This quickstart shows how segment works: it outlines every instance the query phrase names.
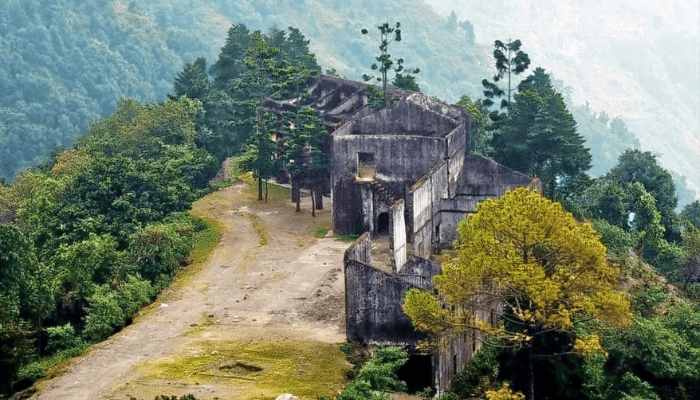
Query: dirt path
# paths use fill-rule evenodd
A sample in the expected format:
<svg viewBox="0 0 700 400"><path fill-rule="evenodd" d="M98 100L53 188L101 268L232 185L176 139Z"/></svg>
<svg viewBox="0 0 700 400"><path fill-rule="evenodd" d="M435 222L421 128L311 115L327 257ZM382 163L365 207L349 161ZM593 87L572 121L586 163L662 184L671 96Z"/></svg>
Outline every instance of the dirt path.
<svg viewBox="0 0 700 400"><path fill-rule="evenodd" d="M195 214L217 219L225 227L221 241L200 271L177 282L131 325L74 361L64 374L41 384L38 399L62 400L127 399L131 397L150 400L156 395L193 393L200 399L267 399L288 391L309 399L318 394L333 394L343 382L346 365L338 344L344 341L342 283L342 254L348 244L331 238L316 239L315 234L329 226L329 211L323 210L315 220L308 214L309 204L304 204L305 212L297 215L282 189L272 188L270 204L257 203L249 186L239 184L210 195L197 202L193 208Z"/></svg>

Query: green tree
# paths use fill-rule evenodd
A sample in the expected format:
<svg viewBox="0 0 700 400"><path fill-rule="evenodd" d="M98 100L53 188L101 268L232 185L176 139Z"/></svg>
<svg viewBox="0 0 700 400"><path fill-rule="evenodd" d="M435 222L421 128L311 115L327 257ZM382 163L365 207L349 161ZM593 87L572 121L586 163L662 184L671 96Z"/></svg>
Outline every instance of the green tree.
<svg viewBox="0 0 700 400"><path fill-rule="evenodd" d="M700 201L695 201L685 206L681 213L681 218L699 228L700 228Z"/></svg>
<svg viewBox="0 0 700 400"><path fill-rule="evenodd" d="M436 293L413 289L407 293L403 310L411 319L417 329L440 337L447 335L460 334L475 328L524 351L528 360L529 380L527 391L529 399L535 399L535 359L553 355L543 343L553 335L562 335L569 347L563 350L564 354L590 354L602 351L599 336L594 332L579 336L575 328L580 322L594 318L619 326L628 326L630 318L630 304L625 294L618 290L619 271L607 263L605 248L591 225L578 222L558 204L526 189L516 189L499 198L481 202L477 213L460 222L454 254L444 262L442 272L434 278ZM498 320L485 317L483 311L503 307Z"/></svg>
<svg viewBox="0 0 700 400"><path fill-rule="evenodd" d="M227 89L233 80L238 79L244 72L246 68L244 59L250 45L251 39L251 34L247 27L243 24L235 24L229 30L225 45L222 48L218 60L212 67L212 73L215 79L215 82L218 88Z"/></svg>
<svg viewBox="0 0 700 400"><path fill-rule="evenodd" d="M493 83L487 79L482 80L482 86L484 87L485 105L489 107L495 104L494 100L505 95L508 96L500 102L500 108L505 109L509 107L512 99L513 85L513 77L523 73L530 66L530 59L527 53L521 50L522 44L521 40L510 40L504 43L502 40L495 40L493 55L495 61L496 73L493 78ZM503 79L507 79L506 90L501 89L498 83Z"/></svg>
<svg viewBox="0 0 700 400"><path fill-rule="evenodd" d="M389 52L389 47L392 42L400 42L402 38L401 22L396 22L393 26L386 22L376 27L380 34L378 50L379 48L379 53L375 58L376 62L371 65L372 71L377 71L378 75L363 74L363 78L366 82L373 81L379 82L382 86L382 92L384 107L389 107L389 94L388 92L389 76L390 71L395 74L395 81L397 75L403 73L401 80L404 81L409 77L420 72L418 68L405 70L404 64L404 58L399 58L395 59ZM367 28L363 28L360 32L364 35L370 34ZM416 83L414 78L413 83Z"/></svg>
<svg viewBox="0 0 700 400"><path fill-rule="evenodd" d="M184 69L176 76L174 84L174 93L176 97L185 96L194 99L203 100L208 94L210 87L209 76L208 78L206 58L199 58L193 63L189 63L185 64Z"/></svg>
<svg viewBox="0 0 700 400"><path fill-rule="evenodd" d="M51 312L53 288L50 273L38 260L32 243L17 227L0 224L0 364L2 372L0 376L0 393L10 393L20 365L27 361L34 351L34 335L41 327L43 321Z"/></svg>
<svg viewBox="0 0 700 400"><path fill-rule="evenodd" d="M473 101L469 96L463 95L456 105L464 109L470 116L471 124L469 134L469 150L484 155L490 155L492 151L490 147L490 143L492 136L492 132L490 128L491 121L489 117L489 113L488 109L482 100Z"/></svg>
<svg viewBox="0 0 700 400"><path fill-rule="evenodd" d="M392 85L400 89L416 92L420 92L421 91L419 86L414 75L408 73L404 74L400 73L397 73L392 81Z"/></svg>
<svg viewBox="0 0 700 400"><path fill-rule="evenodd" d="M669 172L661 167L658 163L655 155L650 152L645 152L638 150L626 150L619 158L618 164L608 173L608 177L613 180L620 183L632 183L637 182L641 183L644 187L656 200L656 206L661 214L663 224L666 229L667 238L673 237L675 220L675 209L677 206L677 199L672 176Z"/></svg>
<svg viewBox="0 0 700 400"><path fill-rule="evenodd" d="M567 108L561 95L553 87L549 76L542 68L538 68L519 85L519 91L515 96L515 101L509 108L509 112L493 136L492 145L495 150L495 159L507 166L541 178L545 194L551 198L565 197L564 188L585 173L591 167L591 157L590 150L584 146L584 139L577 133L575 120Z"/></svg>

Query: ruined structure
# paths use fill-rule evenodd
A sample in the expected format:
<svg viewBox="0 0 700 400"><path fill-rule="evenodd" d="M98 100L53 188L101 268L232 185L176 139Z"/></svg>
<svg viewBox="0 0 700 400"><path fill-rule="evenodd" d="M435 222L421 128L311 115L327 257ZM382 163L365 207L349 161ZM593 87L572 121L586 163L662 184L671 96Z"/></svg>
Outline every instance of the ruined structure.
<svg viewBox="0 0 700 400"><path fill-rule="evenodd" d="M475 211L478 203L487 198L498 196L515 187L532 185L529 177L468 151L470 118L463 110L422 94L395 90L391 93L392 105L377 111L367 106L367 91L365 84L322 76L313 86L305 99L270 105L272 109L302 105L314 107L332 130L330 185L333 202L332 221L334 233L360 235L345 253L346 325L348 339L365 343L392 344L414 347L422 337L403 313L401 306L406 291L412 288L431 289L433 277L441 271L433 256L454 243L458 221ZM478 333L470 332L458 337L446 338L427 361L429 381L439 392L447 389L452 378L478 348ZM493 310L479 310L488 314Z"/></svg>

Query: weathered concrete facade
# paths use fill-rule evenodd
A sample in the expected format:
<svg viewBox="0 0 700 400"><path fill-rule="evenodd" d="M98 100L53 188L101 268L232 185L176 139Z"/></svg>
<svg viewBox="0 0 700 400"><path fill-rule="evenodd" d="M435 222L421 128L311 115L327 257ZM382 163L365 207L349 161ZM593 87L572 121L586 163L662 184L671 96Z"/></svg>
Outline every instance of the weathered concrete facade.
<svg viewBox="0 0 700 400"><path fill-rule="evenodd" d="M500 195L515 187L531 185L530 178L483 157L467 152L469 118L463 111L418 93L399 93L399 98L388 108L373 112L365 110L339 126L332 134L332 160L331 183L333 202L333 230L339 234L364 233L348 250L345 261L347 334L349 339L367 343L397 344L413 346L424 336L414 330L401 308L405 293L412 288L432 289L432 278L440 272L440 265L430 260L435 253L450 246L456 238L456 226L467 214L475 212L479 202ZM457 337L441 338L433 356L433 383L439 392L448 388L451 380L479 347L479 333L468 332ZM373 239L381 240L388 233L393 267L390 272L372 261Z"/></svg>
<svg viewBox="0 0 700 400"><path fill-rule="evenodd" d="M348 339L362 342L414 346L424 336L416 331L401 308L406 291L415 288L432 290L432 277L440 273L440 265L433 260L433 255L452 244L456 238L457 223L476 210L479 202L500 195L513 188L533 184L528 176L511 170L487 158L468 153L470 117L460 108L448 105L420 93L392 91L393 102L389 108L373 110L367 106L367 92L364 84L322 76L313 86L304 103L317 109L332 131L330 185L333 200L332 223L335 234L362 234L345 253L346 325ZM457 337L442 337L432 357L433 384L439 393L448 388L451 380L479 347L479 333L470 331ZM269 106L281 108L297 105L292 101ZM481 313L492 313L497 305L489 305ZM385 244L389 251L379 251Z"/></svg>

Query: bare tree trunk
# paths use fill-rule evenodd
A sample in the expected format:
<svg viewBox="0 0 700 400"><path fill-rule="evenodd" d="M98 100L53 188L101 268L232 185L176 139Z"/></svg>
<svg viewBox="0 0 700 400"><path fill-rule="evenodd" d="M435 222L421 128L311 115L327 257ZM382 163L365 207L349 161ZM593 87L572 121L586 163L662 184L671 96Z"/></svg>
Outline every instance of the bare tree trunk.
<svg viewBox="0 0 700 400"><path fill-rule="evenodd" d="M318 210L322 210L323 208L323 193L321 190L317 190L315 193L315 208Z"/></svg>
<svg viewBox="0 0 700 400"><path fill-rule="evenodd" d="M267 204L268 200L268 196L269 190L268 186L269 184L267 180L265 180L265 201Z"/></svg>
<svg viewBox="0 0 700 400"><path fill-rule="evenodd" d="M528 377L529 381L528 392L528 400L535 400L535 381L534 366L533 351L531 345L528 349Z"/></svg>
<svg viewBox="0 0 700 400"><path fill-rule="evenodd" d="M262 180L262 178L259 173L258 176L258 201L262 201L263 199Z"/></svg>
<svg viewBox="0 0 700 400"><path fill-rule="evenodd" d="M316 217L316 213L315 196L315 192L312 187L311 191L310 189L311 195L311 200L312 204L311 205L312 213L312 217Z"/></svg>
<svg viewBox="0 0 700 400"><path fill-rule="evenodd" d="M301 196L301 192L298 181L295 179L296 180L292 180L292 199L296 204L296 212L300 212L301 210L300 204Z"/></svg>

